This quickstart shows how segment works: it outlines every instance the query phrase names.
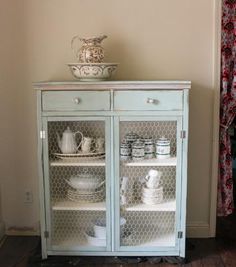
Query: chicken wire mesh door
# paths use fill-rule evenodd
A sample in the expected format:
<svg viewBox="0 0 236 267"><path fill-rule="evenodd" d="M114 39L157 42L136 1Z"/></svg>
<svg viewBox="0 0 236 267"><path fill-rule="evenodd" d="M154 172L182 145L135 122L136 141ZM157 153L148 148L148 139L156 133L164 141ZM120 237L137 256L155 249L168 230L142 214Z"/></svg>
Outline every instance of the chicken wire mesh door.
<svg viewBox="0 0 236 267"><path fill-rule="evenodd" d="M171 117L163 118L144 117L146 118L125 117L116 120L116 147L118 148L116 154L116 162L120 162L116 165L117 180L116 189L116 200L119 204L116 206L117 220L116 228L118 241L117 244L119 250L124 251L145 251L178 249L178 235L177 231L179 227L180 215L179 208L180 204L181 176L181 142L180 138L181 124L181 118Z"/></svg>
<svg viewBox="0 0 236 267"><path fill-rule="evenodd" d="M110 250L110 235L109 231L110 227L110 193L108 189L110 182L107 178L111 170L107 161L110 157L110 149L108 140L110 140L110 120L107 118L91 118L87 117L75 118L71 118L49 118L45 119L44 127L46 132L46 141L44 144L44 168L46 180L45 183L48 193L49 199L46 198L47 223L49 232L48 245L52 250L62 250L101 251Z"/></svg>

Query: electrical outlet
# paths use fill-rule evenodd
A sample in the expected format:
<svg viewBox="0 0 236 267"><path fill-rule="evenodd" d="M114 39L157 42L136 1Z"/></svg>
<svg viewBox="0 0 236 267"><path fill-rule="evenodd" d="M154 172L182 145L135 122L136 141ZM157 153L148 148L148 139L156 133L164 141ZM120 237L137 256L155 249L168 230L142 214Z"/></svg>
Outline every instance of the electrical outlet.
<svg viewBox="0 0 236 267"><path fill-rule="evenodd" d="M30 191L26 191L24 194L24 203L32 203L33 201L33 193Z"/></svg>

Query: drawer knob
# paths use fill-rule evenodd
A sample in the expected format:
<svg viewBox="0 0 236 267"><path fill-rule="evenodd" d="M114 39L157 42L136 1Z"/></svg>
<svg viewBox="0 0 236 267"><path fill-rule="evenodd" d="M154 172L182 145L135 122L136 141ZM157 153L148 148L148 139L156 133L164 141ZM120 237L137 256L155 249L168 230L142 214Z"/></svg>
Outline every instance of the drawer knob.
<svg viewBox="0 0 236 267"><path fill-rule="evenodd" d="M151 98L147 98L147 103L150 104L154 104L158 101L156 100Z"/></svg>
<svg viewBox="0 0 236 267"><path fill-rule="evenodd" d="M77 104L79 104L81 102L80 98L76 97L78 98L74 98L74 102Z"/></svg>

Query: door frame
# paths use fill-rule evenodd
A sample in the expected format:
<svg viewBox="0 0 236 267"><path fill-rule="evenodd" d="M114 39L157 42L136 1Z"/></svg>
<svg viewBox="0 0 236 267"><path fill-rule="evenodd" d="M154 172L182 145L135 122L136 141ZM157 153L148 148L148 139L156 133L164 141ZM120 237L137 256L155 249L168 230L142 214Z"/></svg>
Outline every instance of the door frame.
<svg viewBox="0 0 236 267"><path fill-rule="evenodd" d="M115 243L114 245L115 251L120 252L126 252L135 251L136 253L151 252L155 251L156 255L162 255L163 253L176 252L183 257L185 256L185 242L186 218L186 210L183 213L183 209L186 209L186 198L185 200L186 193L187 187L182 184L186 181L186 177L182 177L188 173L183 173L183 168L186 167L183 158L183 151L184 142L180 135L181 130L185 129L184 126L187 127L186 123L183 119L183 115L169 115L165 112L161 115L152 116L154 114L143 114L138 116L128 115L130 114L114 116L114 156L115 162L113 179L112 183L112 187L116 189L114 193L115 199L114 211L115 215L114 228L114 239ZM178 148L178 156L176 170L176 177L178 174L179 178L176 182L176 193L175 236L175 246L143 247L137 248L134 246L129 246L125 247L120 245L120 227L119 223L120 215L120 189L119 191L120 183L120 157L119 153L120 143L120 122L128 122L130 121L138 122L147 121L176 121L176 136L177 140L176 144ZM183 235L182 239L178 237L178 231L182 231ZM185 143L187 142L187 137Z"/></svg>
<svg viewBox="0 0 236 267"><path fill-rule="evenodd" d="M215 237L216 233L217 204L217 196L218 174L219 148L219 128L220 122L219 118L220 106L220 83L221 61L221 28L222 6L222 0L214 0L214 15L213 13L214 25L213 32L214 36L213 41L213 80L214 96L213 119L213 123L212 156L211 183L210 200L209 225L209 237Z"/></svg>
<svg viewBox="0 0 236 267"><path fill-rule="evenodd" d="M110 183L111 167L110 161L111 151L110 139L111 139L111 124L110 116L106 116L100 115L96 116L90 115L83 115L75 114L77 115L59 116L46 116L42 118L42 125L45 132L45 137L43 140L43 156L42 163L43 161L44 183L44 189L45 221L46 225L44 229L50 233L46 240L46 250L49 256L57 253L73 251L87 252L87 251L96 253L102 252L106 253L112 251L112 243L111 235L112 231L111 216L111 193L110 189L111 187ZM48 141L48 123L57 121L64 122L71 121L75 122L88 121L103 121L105 125L105 140L107 140L106 147L105 169L106 177L106 216L106 225L110 225L109 226L110 231L106 231L106 237L107 243L104 251L104 247L81 246L77 246L73 248L61 247L60 248L53 246L52 241L52 215L50 193L50 169Z"/></svg>

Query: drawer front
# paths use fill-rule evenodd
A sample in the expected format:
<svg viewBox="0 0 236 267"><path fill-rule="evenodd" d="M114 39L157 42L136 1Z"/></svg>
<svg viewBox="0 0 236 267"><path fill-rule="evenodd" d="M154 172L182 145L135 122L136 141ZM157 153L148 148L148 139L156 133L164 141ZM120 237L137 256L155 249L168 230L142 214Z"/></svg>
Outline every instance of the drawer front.
<svg viewBox="0 0 236 267"><path fill-rule="evenodd" d="M82 110L80 111L89 110L110 110L110 93L106 91L95 91L97 92L91 91L57 91L51 92L53 91L43 92L42 97L42 107L44 111L77 111Z"/></svg>
<svg viewBox="0 0 236 267"><path fill-rule="evenodd" d="M167 90L165 91L123 91L115 92L114 103L114 109L117 110L164 110L162 111L169 110L182 110L183 106L183 91L175 91Z"/></svg>

